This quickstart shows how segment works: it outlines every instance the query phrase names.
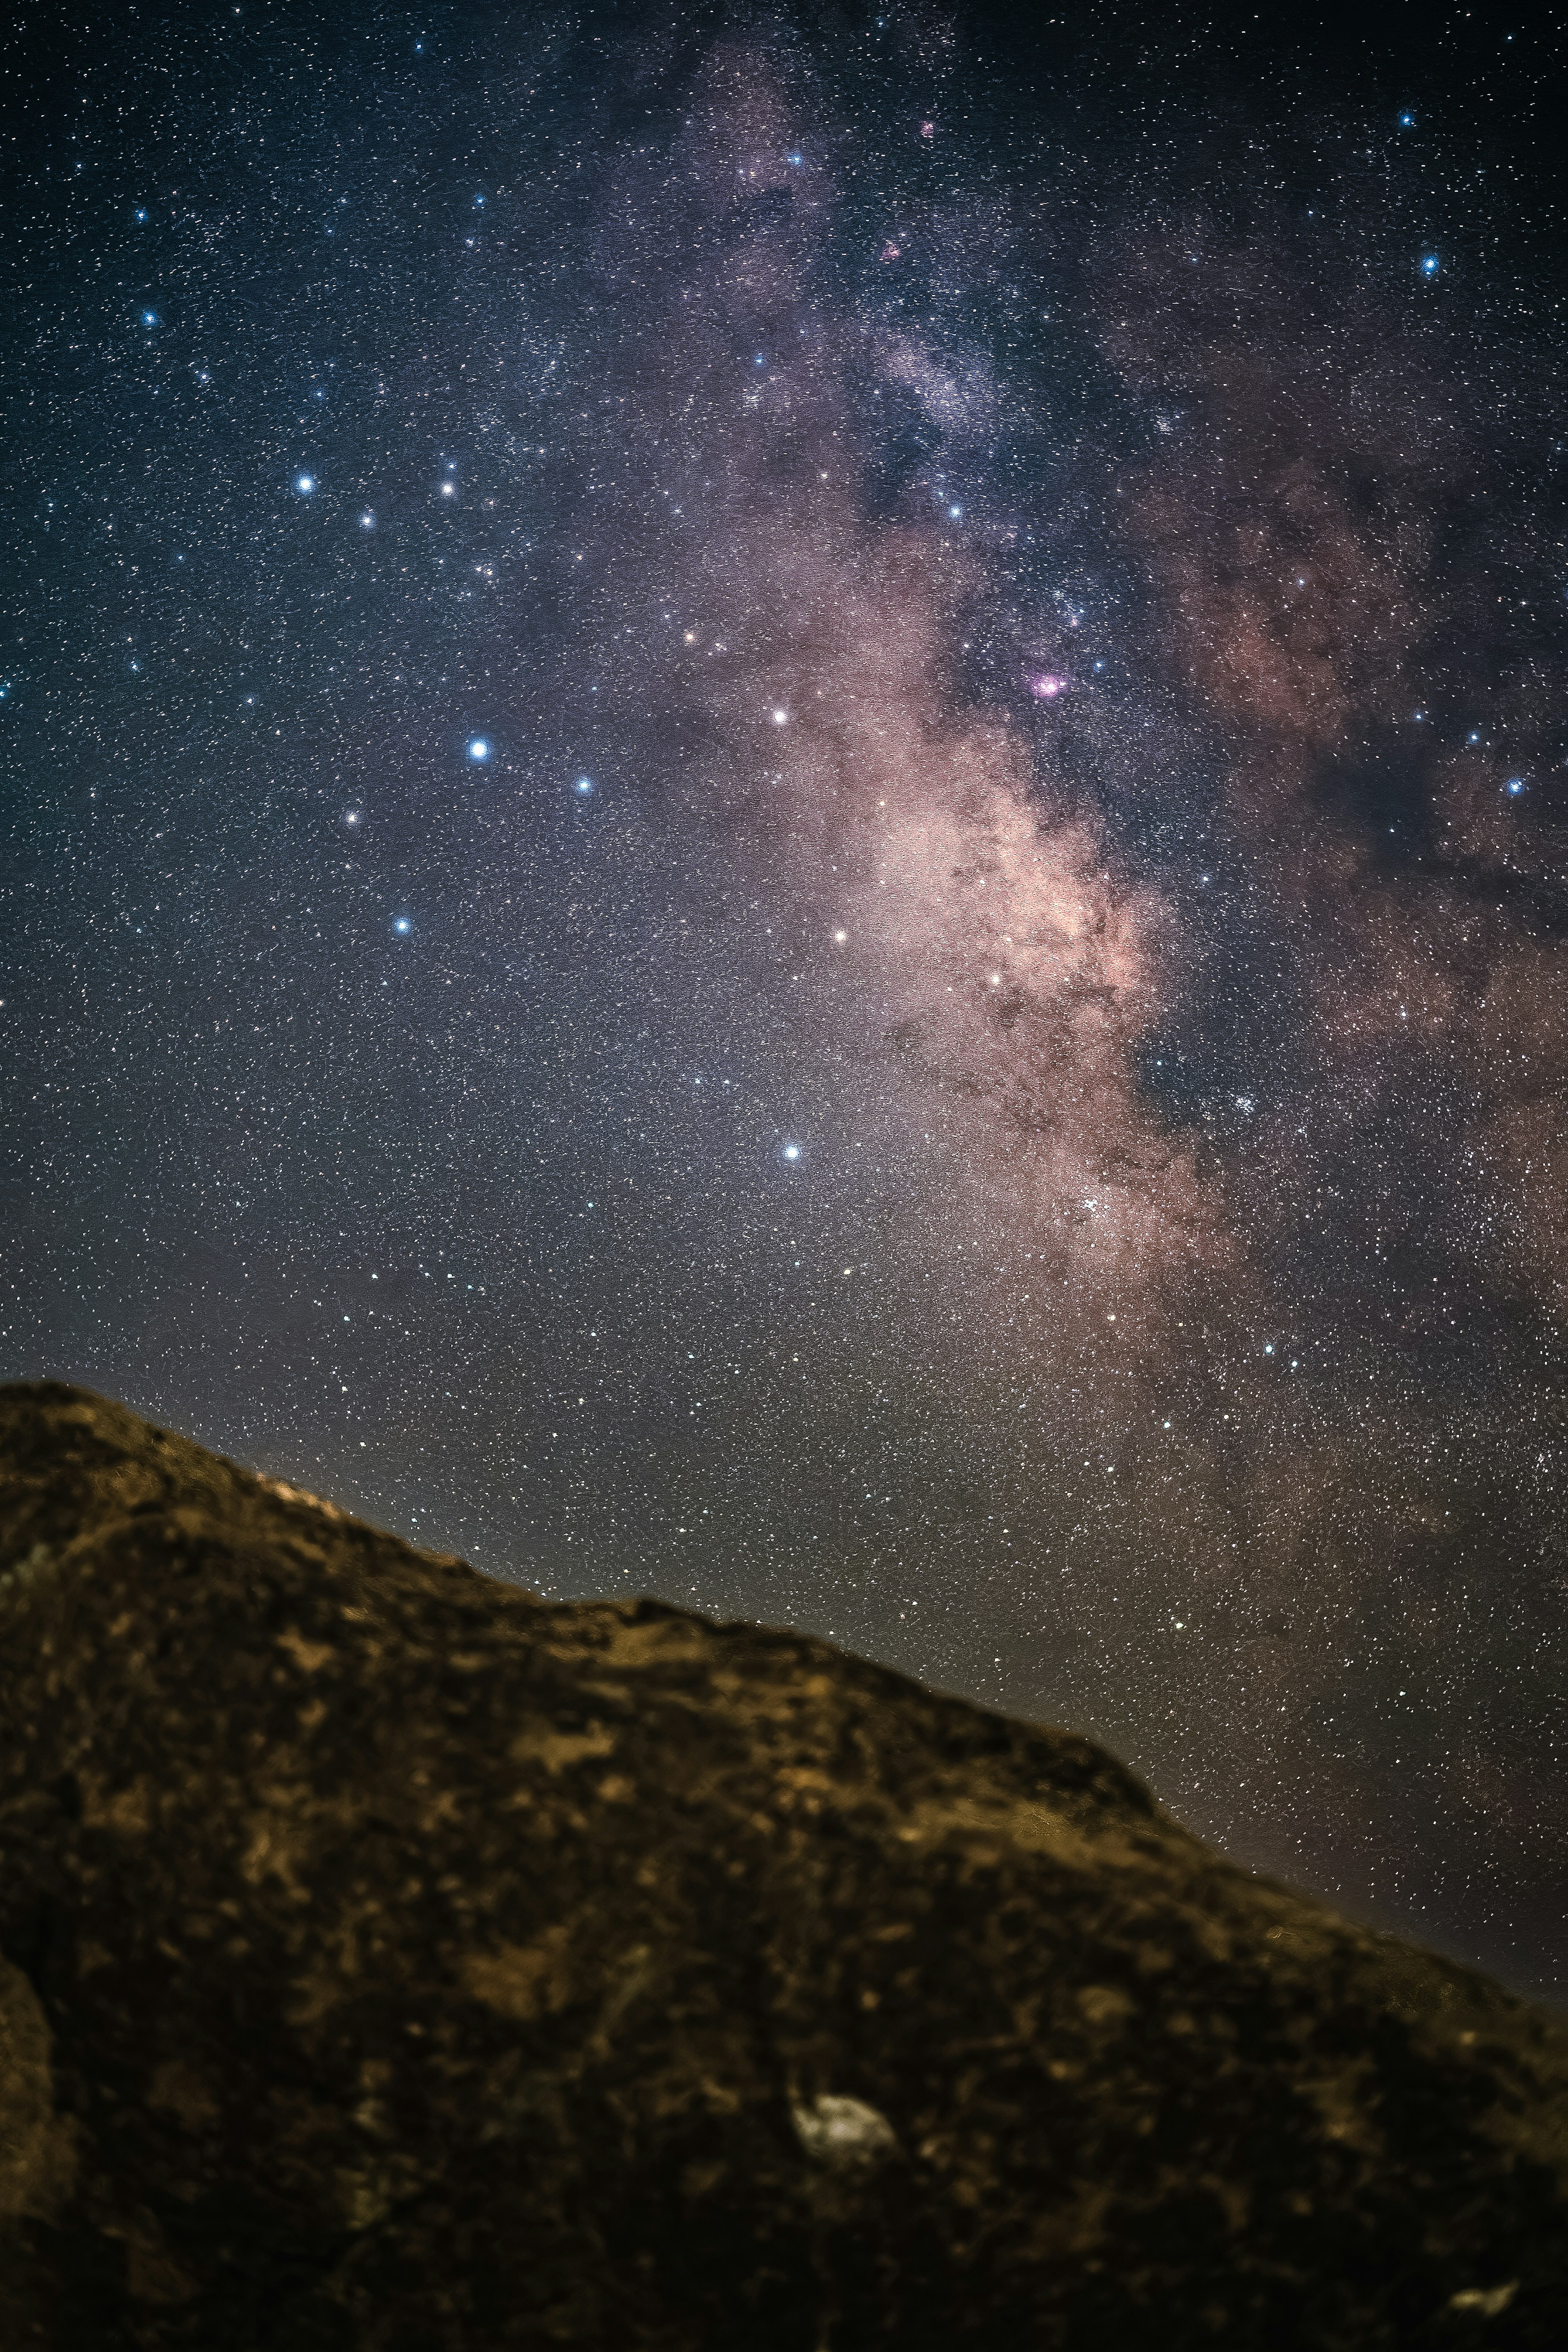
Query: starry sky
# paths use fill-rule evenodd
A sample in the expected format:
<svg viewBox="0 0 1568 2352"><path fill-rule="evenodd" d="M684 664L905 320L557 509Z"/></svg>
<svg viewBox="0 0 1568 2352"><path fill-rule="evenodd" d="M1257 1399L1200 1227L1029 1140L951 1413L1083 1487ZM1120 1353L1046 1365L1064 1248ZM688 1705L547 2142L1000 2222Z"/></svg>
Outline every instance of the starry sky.
<svg viewBox="0 0 1568 2352"><path fill-rule="evenodd" d="M217 5L23 23L7 54L5 572L0 660L0 1376L77 1378L233 1455L554 1597L653 1591L711 1612L799 1624L981 1702L1094 1733L1228 1853L1563 2002L1564 1767L1568 667L1560 38L1526 14L1430 10L1279 26L1245 9L666 8Z"/></svg>

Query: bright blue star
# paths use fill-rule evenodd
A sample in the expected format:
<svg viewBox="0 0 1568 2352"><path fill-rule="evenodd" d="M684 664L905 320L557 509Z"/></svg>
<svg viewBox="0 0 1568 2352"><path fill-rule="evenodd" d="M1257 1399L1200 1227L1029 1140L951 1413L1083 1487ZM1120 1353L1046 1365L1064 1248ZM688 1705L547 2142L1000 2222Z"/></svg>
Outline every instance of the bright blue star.
<svg viewBox="0 0 1568 2352"><path fill-rule="evenodd" d="M798 1161L801 1155L801 1149L797 1143L788 1143L783 1146L782 1156L787 1161L793 1162Z"/></svg>
<svg viewBox="0 0 1568 2352"><path fill-rule="evenodd" d="M476 195L475 202L476 208L483 208L486 203L486 197L481 194Z"/></svg>
<svg viewBox="0 0 1568 2352"><path fill-rule="evenodd" d="M800 167L803 163L803 154L798 151L789 155L788 160L792 166Z"/></svg>
<svg viewBox="0 0 1568 2352"><path fill-rule="evenodd" d="M392 927L395 932L401 935L406 935L411 931L412 926L410 919L403 917L400 917L394 919Z"/></svg>
<svg viewBox="0 0 1568 2352"><path fill-rule="evenodd" d="M308 497L313 494L317 486L315 478L308 473L301 473L296 478L294 486L297 492L300 497Z"/></svg>
<svg viewBox="0 0 1568 2352"><path fill-rule="evenodd" d="M366 510L360 518L361 529L372 531L376 526L376 520L373 511Z"/></svg>
<svg viewBox="0 0 1568 2352"><path fill-rule="evenodd" d="M1517 778L1508 780L1505 789L1509 796L1517 796L1522 793L1525 789L1524 780Z"/></svg>
<svg viewBox="0 0 1568 2352"><path fill-rule="evenodd" d="M1416 120L1413 112L1407 110L1401 113L1398 119L1399 126L1403 128L1414 127Z"/></svg>
<svg viewBox="0 0 1568 2352"><path fill-rule="evenodd" d="M579 797L585 798L591 795L595 788L592 780L586 775L580 775L576 779L573 788L574 792Z"/></svg>
<svg viewBox="0 0 1568 2352"><path fill-rule="evenodd" d="M1420 271L1424 278L1432 279L1440 272L1440 258L1434 253L1429 253L1422 257L1420 264Z"/></svg>
<svg viewBox="0 0 1568 2352"><path fill-rule="evenodd" d="M466 747L469 761L483 764L491 758L491 746L487 738L476 737L470 740Z"/></svg>
<svg viewBox="0 0 1568 2352"><path fill-rule="evenodd" d="M135 217L138 222L145 222L148 216L146 208L137 208L135 212Z"/></svg>
<svg viewBox="0 0 1568 2352"><path fill-rule="evenodd" d="M148 310L141 313L141 321L145 327L151 328L157 323L157 319L154 311Z"/></svg>

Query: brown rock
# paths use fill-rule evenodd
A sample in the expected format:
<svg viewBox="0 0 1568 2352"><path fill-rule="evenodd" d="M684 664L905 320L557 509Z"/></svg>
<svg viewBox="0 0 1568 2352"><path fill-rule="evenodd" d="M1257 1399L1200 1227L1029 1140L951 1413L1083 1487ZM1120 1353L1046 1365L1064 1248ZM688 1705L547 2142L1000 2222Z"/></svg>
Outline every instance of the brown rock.
<svg viewBox="0 0 1568 2352"><path fill-rule="evenodd" d="M37 1383L0 1391L0 2344L69 2352L485 2352L560 2344L606 2352L942 2352L1043 2347L1561 2346L1568 2341L1568 2032L1476 1975L1358 1928L1207 1853L1088 1741L990 1716L806 1639L643 1603L549 1606L243 1472L84 1391Z"/></svg>

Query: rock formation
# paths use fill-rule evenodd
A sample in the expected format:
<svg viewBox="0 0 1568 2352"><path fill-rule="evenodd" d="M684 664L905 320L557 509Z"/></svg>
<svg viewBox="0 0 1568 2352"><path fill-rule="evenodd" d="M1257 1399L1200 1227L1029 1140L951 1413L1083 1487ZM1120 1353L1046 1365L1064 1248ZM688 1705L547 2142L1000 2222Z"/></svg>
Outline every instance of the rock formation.
<svg viewBox="0 0 1568 2352"><path fill-rule="evenodd" d="M82 1391L43 1383L0 1389L0 2343L10 2352L488 2352L562 2345L591 2352L1023 2352L1021 2348L1560 2347L1568 2342L1568 2031L1472 1973L1364 1930L1207 1853L1087 1740L989 1715L795 1634L707 1621L654 1602L549 1605L243 1471Z"/></svg>

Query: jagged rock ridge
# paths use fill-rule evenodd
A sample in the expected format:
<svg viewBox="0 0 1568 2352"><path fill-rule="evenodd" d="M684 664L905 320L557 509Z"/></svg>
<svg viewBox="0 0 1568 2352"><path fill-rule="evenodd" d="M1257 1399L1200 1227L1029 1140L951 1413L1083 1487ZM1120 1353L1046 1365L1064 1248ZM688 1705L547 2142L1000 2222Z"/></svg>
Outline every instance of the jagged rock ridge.
<svg viewBox="0 0 1568 2352"><path fill-rule="evenodd" d="M1358 1928L1222 1863L1163 1815L1131 1775L1085 1740L988 1715L806 1639L643 1603L549 1606L240 1470L83 1391L34 1383L0 1393L0 2344L138 2352L473 2352L556 2344L611 2352L989 2347L1562 2346L1568 2326L1568 2033L1481 1978Z"/></svg>

